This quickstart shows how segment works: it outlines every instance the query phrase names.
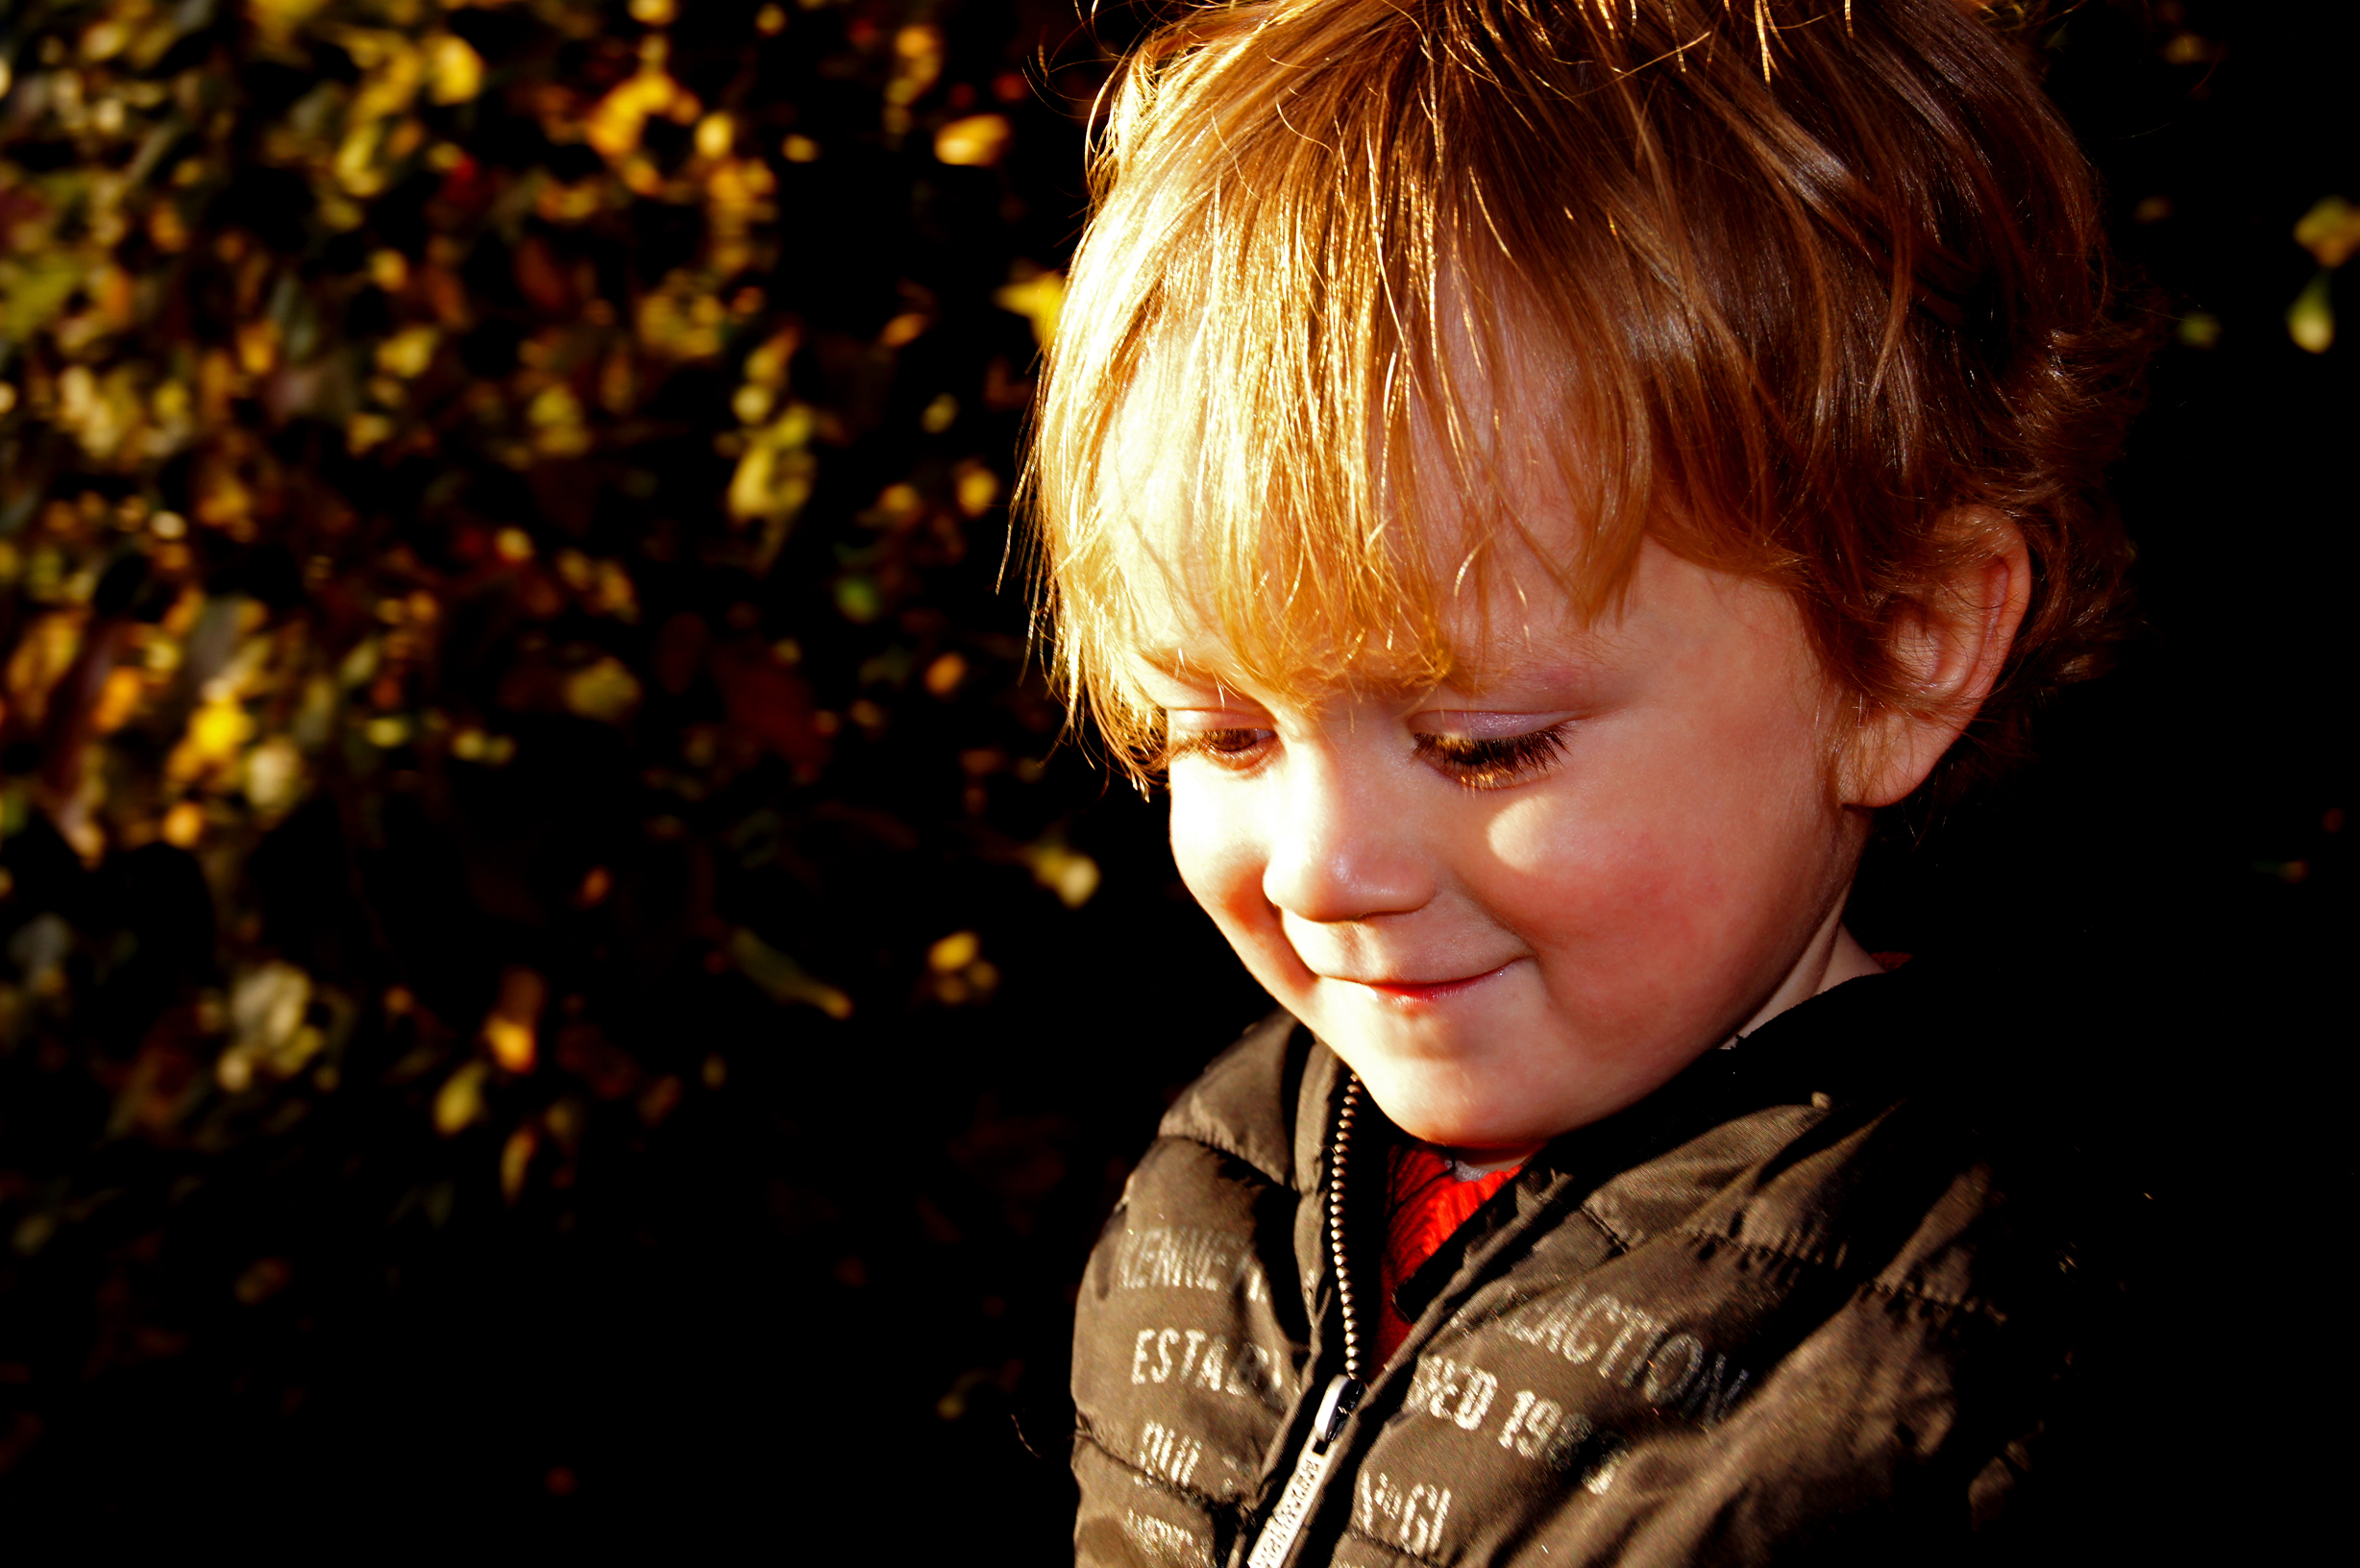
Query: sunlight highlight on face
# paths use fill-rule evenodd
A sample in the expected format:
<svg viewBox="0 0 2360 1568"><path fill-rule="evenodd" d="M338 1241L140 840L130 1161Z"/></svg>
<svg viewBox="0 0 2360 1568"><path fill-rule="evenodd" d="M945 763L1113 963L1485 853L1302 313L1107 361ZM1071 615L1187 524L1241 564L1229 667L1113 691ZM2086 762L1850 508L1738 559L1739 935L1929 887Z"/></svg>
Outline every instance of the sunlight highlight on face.
<svg viewBox="0 0 2360 1568"><path fill-rule="evenodd" d="M1137 677L1168 723L1173 848L1184 879L1261 983L1359 1072L1383 1110L1411 1135L1462 1149L1521 1149L1635 1103L1706 1050L1865 964L1837 922L1868 821L1843 799L1826 714L1839 711L1791 602L1777 589L1698 566L1649 544L1619 615L1586 628L1543 596L1489 595L1495 625L1456 628L1495 654L1478 683L1413 692L1340 678L1306 699L1256 688L1177 604L1167 606L1171 646L1142 649Z"/></svg>

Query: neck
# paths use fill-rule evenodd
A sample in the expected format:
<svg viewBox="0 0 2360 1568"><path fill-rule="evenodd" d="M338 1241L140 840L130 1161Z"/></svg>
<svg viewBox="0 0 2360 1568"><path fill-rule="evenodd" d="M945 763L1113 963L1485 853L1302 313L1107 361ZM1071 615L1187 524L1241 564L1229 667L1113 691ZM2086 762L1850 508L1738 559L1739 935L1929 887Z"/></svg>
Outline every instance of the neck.
<svg viewBox="0 0 2360 1568"><path fill-rule="evenodd" d="M1848 981L1884 971L1841 923L1840 906L1829 913L1782 984L1724 1045L1733 1044L1786 1010Z"/></svg>

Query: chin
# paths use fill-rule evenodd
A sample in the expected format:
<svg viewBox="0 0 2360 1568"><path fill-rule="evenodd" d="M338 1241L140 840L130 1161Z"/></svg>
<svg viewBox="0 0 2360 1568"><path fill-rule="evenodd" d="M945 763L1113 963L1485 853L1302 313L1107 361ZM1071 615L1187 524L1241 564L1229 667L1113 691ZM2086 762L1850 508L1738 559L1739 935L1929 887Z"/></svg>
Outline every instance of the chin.
<svg viewBox="0 0 2360 1568"><path fill-rule="evenodd" d="M1425 1142L1455 1149L1495 1148L1544 1140L1553 1134L1526 1125L1534 1107L1492 1104L1466 1081L1467 1073L1452 1065L1382 1061L1364 1066L1353 1064L1379 1109L1407 1135Z"/></svg>

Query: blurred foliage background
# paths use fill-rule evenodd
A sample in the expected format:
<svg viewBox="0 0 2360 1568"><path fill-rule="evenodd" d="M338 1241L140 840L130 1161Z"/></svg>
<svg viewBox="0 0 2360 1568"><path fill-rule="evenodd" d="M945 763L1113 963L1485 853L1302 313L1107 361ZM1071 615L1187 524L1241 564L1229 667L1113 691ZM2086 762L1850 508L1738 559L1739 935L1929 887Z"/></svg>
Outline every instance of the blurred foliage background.
<svg viewBox="0 0 2360 1568"><path fill-rule="evenodd" d="M1061 1550L1064 1343L1082 1256L1168 1094L1265 1005L1176 886L1156 806L1106 787L1029 670L1004 507L1038 347L1055 329L1089 106L1135 14L1081 16L1064 0L15 0L0 20L0 1485L12 1513L231 1520L324 1516L764 1530L784 1549L864 1550L914 1531L845 1506L880 1475L904 1478L940 1546L991 1540L1020 1560ZM2352 370L2335 317L2353 248L2349 19L2296 7L2124 3L2072 9L2043 40L2053 84L2106 174L2124 251L2169 339L2125 481L2152 630L2128 672L2057 714L2044 768L1914 852L1881 846L1855 916L1877 946L2004 947L2154 974L2214 933L2239 932L2238 988L2319 970L2341 920Z"/></svg>

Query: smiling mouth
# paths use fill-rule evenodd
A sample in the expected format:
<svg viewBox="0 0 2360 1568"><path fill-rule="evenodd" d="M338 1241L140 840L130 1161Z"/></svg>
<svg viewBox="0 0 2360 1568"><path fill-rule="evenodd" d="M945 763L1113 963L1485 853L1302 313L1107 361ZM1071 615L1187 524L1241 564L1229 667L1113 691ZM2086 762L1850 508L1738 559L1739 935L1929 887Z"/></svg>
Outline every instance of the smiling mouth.
<svg viewBox="0 0 2360 1568"><path fill-rule="evenodd" d="M1453 979L1434 981L1362 981L1358 983L1387 998L1412 1004L1436 1002L1467 991L1502 973L1512 965L1512 961L1478 974Z"/></svg>

